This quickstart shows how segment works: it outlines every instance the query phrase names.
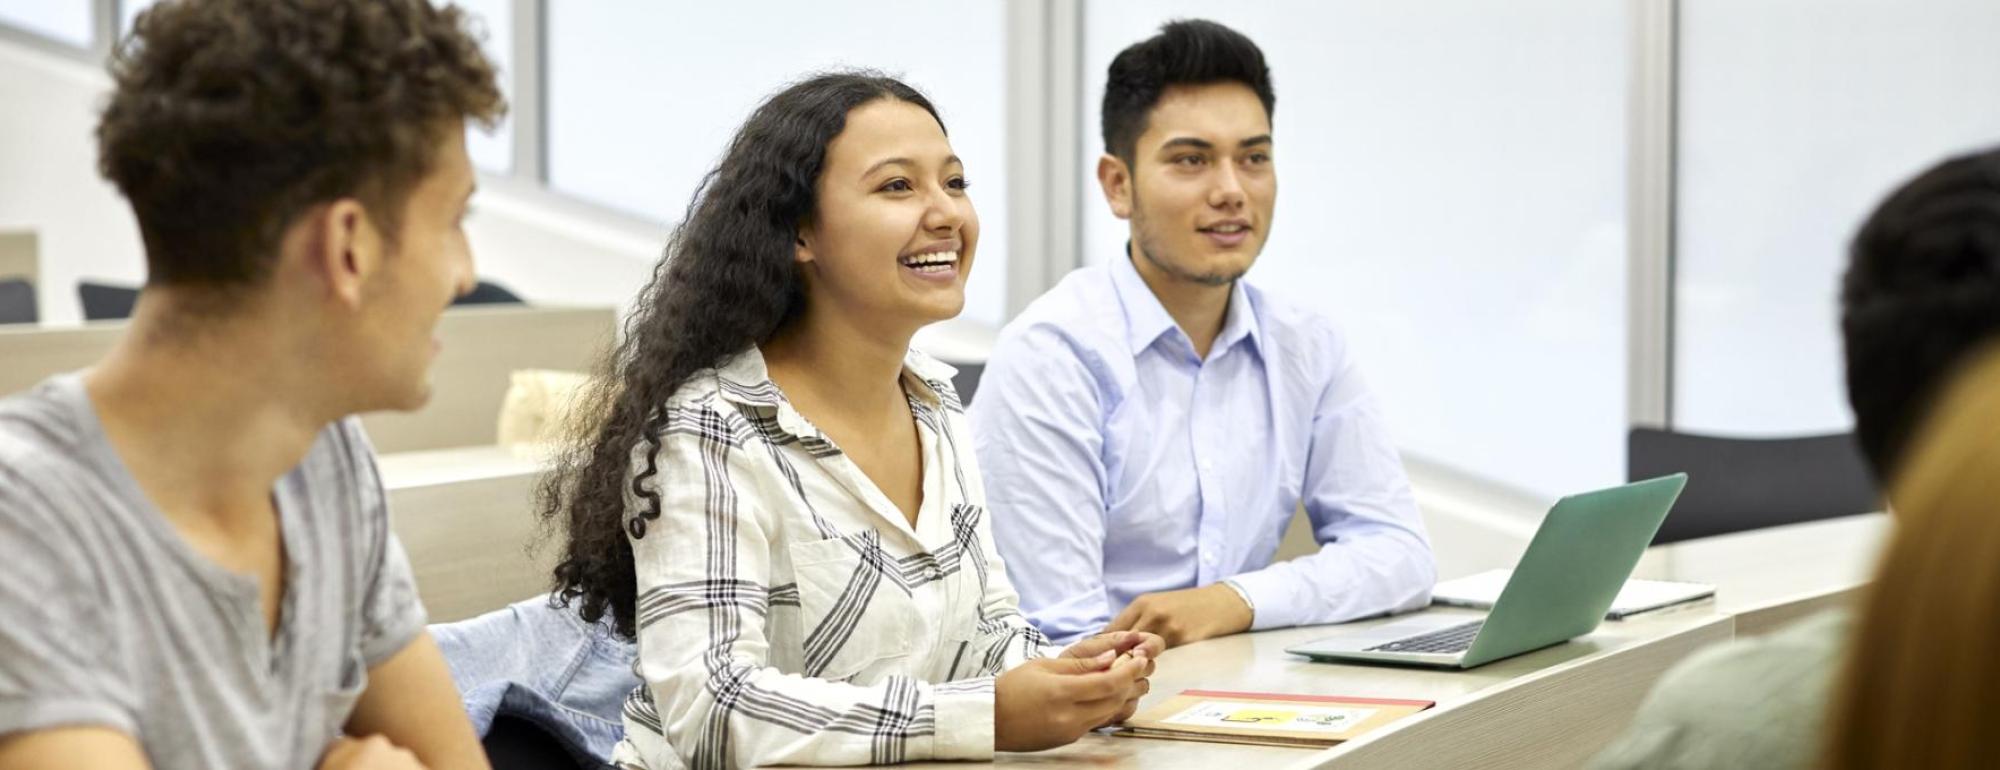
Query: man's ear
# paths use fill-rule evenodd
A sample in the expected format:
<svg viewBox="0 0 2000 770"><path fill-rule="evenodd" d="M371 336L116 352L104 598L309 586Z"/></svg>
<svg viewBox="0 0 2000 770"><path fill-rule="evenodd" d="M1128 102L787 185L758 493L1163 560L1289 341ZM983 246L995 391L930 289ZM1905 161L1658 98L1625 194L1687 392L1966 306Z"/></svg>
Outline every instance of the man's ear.
<svg viewBox="0 0 2000 770"><path fill-rule="evenodd" d="M350 307L359 307L366 281L372 278L382 263L383 239L360 202L352 198L342 198L307 211L298 226L306 227L310 236L306 240L304 259L308 272L317 277L330 299Z"/></svg>
<svg viewBox="0 0 2000 770"><path fill-rule="evenodd" d="M1130 167L1121 159L1109 153L1100 156L1097 166L1097 177L1106 200L1113 214L1120 219L1129 219L1132 214L1132 186L1133 182Z"/></svg>

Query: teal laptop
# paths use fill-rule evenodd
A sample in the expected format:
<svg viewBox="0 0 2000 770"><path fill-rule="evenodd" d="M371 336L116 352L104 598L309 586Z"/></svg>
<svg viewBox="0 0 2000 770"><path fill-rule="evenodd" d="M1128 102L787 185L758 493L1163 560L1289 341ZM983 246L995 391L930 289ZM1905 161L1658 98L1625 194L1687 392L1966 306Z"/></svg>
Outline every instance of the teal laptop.
<svg viewBox="0 0 2000 770"><path fill-rule="evenodd" d="M1424 615L1345 633L1287 650L1320 661L1363 662L1464 669L1560 643L1593 631L1607 612L1686 483L1686 474L1677 474L1562 498L1551 509L1486 617L1469 621L1462 615Z"/></svg>

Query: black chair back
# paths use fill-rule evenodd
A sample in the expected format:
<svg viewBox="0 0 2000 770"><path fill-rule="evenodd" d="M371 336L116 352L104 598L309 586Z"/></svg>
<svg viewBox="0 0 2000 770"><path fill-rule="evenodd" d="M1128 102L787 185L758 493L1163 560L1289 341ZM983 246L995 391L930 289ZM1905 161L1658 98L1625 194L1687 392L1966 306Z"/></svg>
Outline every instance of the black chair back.
<svg viewBox="0 0 2000 770"><path fill-rule="evenodd" d="M948 362L957 370L952 383L963 405L969 406L974 392L977 388L978 382L985 366L985 362Z"/></svg>
<svg viewBox="0 0 2000 770"><path fill-rule="evenodd" d="M137 288L85 281L79 283L78 290L85 319L89 321L128 319L131 315L139 293Z"/></svg>
<svg viewBox="0 0 2000 770"><path fill-rule="evenodd" d="M456 299L453 305L514 304L525 304L523 300L509 290L497 284L485 281L479 281L471 292Z"/></svg>
<svg viewBox="0 0 2000 770"><path fill-rule="evenodd" d="M35 286L26 280L16 278L0 280L0 324L35 323L39 322L39 314Z"/></svg>
<svg viewBox="0 0 2000 770"><path fill-rule="evenodd" d="M1628 478L1638 480L1678 472L1690 474L1686 488L1653 541L1659 544L1797 523L1880 511L1882 499L1852 433L1790 438L1760 439L1731 438L1636 427L1628 436Z"/></svg>

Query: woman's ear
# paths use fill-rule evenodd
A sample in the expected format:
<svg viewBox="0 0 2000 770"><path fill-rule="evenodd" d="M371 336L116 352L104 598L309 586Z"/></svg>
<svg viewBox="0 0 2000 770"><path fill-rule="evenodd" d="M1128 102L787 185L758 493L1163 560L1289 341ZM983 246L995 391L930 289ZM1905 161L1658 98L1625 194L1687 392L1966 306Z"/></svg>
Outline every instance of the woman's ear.
<svg viewBox="0 0 2000 770"><path fill-rule="evenodd" d="M813 244L815 240L810 225L802 225L798 228L795 240L795 262L802 264L814 262L816 257Z"/></svg>

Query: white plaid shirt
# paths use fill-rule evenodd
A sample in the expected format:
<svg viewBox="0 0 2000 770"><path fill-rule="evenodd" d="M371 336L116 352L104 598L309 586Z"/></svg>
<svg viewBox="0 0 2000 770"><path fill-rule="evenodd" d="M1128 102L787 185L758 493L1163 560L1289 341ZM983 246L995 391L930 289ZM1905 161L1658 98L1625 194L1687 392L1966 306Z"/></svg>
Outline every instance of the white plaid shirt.
<svg viewBox="0 0 2000 770"><path fill-rule="evenodd" d="M726 768L773 764L826 765L880 764L925 759L981 759L993 755L994 676L1023 662L1055 652L1021 614L992 539L981 482L950 368L914 351L905 360L903 383L918 425L923 457L923 499L915 527L844 454L794 409L770 380L761 352L752 349L687 383L655 416L652 440L635 447L625 522L636 565L639 672L645 682L625 704L626 737L613 760L631 768Z"/></svg>

